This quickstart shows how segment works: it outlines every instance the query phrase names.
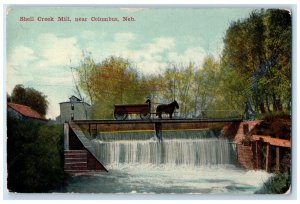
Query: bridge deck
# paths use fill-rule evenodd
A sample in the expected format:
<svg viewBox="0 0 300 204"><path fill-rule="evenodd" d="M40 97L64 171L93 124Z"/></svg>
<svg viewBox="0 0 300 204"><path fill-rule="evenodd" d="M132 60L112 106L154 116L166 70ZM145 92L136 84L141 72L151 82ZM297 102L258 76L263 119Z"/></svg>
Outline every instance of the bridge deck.
<svg viewBox="0 0 300 204"><path fill-rule="evenodd" d="M123 124L146 123L199 123L226 122L240 122L244 120L241 118L230 118L226 119L222 118L218 119L187 119L175 118L173 119L156 119L140 120L142 119L136 120L75 120L72 122L79 124Z"/></svg>

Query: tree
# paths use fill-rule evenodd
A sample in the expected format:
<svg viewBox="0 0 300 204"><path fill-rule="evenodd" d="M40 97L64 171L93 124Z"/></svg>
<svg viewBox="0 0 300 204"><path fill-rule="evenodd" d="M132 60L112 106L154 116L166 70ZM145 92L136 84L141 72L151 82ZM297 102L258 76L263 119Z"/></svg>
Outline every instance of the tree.
<svg viewBox="0 0 300 204"><path fill-rule="evenodd" d="M229 73L233 74L238 77L234 79L238 85L242 78L244 82L243 91L239 90L245 100L252 102L255 108L256 112L263 113L273 111L289 110L289 105L291 101L291 88L290 90L291 79L290 75L291 71L291 16L287 10L272 9L266 11L262 10L253 12L247 19L232 22L226 33L224 40L224 48L221 61L222 70L225 75Z"/></svg>
<svg viewBox="0 0 300 204"><path fill-rule="evenodd" d="M8 174L7 183L9 191L15 192L30 193L48 192L49 190L53 190L63 184L66 178L63 167L63 141L62 143L63 135L63 131L61 126L55 125L45 125L33 120L29 120L21 121L15 118L8 116L7 121L7 164Z"/></svg>
<svg viewBox="0 0 300 204"><path fill-rule="evenodd" d="M90 56L86 56L81 62L81 64L77 72L79 79L79 85L80 87L88 96L91 104L93 105L96 99L96 95L93 88L92 81L90 80L96 73L96 65L94 61ZM78 89L79 89L75 81L75 77L74 80L74 82L77 90ZM79 90L76 91L80 93L78 94L81 95Z"/></svg>
<svg viewBox="0 0 300 204"><path fill-rule="evenodd" d="M181 117L190 117L194 111L193 104L192 89L194 80L193 79L196 67L191 63L187 66L179 65L173 65L173 68L166 69L162 76L160 85L159 94L161 97L161 101L165 103L169 103L175 100L180 104L180 108L179 112Z"/></svg>
<svg viewBox="0 0 300 204"><path fill-rule="evenodd" d="M11 101L14 103L22 104L30 107L39 113L43 116L45 116L47 112L49 103L46 98L47 98L47 96L43 94L43 93L32 88L24 88L24 86L19 84L14 87L14 88L11 95Z"/></svg>
<svg viewBox="0 0 300 204"><path fill-rule="evenodd" d="M268 84L266 85L270 87L270 94L272 98L273 102L273 106L275 110L279 111L283 109L290 110L291 94L291 58L292 42L291 15L289 11L285 10L270 9L266 11L264 18L264 24L266 28L265 36L266 36L265 46L265 50L267 58L274 61L274 68L270 72Z"/></svg>
<svg viewBox="0 0 300 204"><path fill-rule="evenodd" d="M80 82L80 86L84 92L88 94L93 102L92 118L112 118L113 114L113 104L143 103L146 101L146 97L150 94L153 86L143 77L138 73L136 69L132 67L129 61L125 59L117 57L110 57L96 65L91 58L87 58L80 68L78 73Z"/></svg>

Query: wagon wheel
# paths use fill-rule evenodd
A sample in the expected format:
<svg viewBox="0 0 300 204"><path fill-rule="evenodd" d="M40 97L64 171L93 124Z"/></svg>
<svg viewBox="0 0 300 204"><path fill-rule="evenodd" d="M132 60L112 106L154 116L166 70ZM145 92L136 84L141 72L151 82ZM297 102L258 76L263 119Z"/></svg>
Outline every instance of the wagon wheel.
<svg viewBox="0 0 300 204"><path fill-rule="evenodd" d="M125 119L129 116L128 115L125 109L119 109L121 110L116 110L118 111L114 112L114 118L117 120L127 120Z"/></svg>
<svg viewBox="0 0 300 204"><path fill-rule="evenodd" d="M151 113L149 112L141 112L140 114L140 118L144 120L149 119L151 115Z"/></svg>

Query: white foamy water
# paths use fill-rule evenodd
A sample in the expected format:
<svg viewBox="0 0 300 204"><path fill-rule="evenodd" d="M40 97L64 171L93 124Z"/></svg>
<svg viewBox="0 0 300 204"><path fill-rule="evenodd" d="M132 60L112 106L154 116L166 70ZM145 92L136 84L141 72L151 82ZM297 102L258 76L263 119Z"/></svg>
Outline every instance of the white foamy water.
<svg viewBox="0 0 300 204"><path fill-rule="evenodd" d="M142 193L157 194L171 193L198 194L251 194L260 189L263 184L271 175L264 171L249 171L236 167L236 158L234 146L225 139L219 139L214 136L207 138L199 137L186 139L184 134L184 138L166 139L161 143L154 139L140 140L115 140L110 141L104 140L93 140L93 144L98 158L106 167L109 171L108 173L104 172L98 173L92 176L74 176L63 191L67 192L100 193L131 193L138 194Z"/></svg>
<svg viewBox="0 0 300 204"><path fill-rule="evenodd" d="M232 146L227 140L214 138L208 139L185 139L165 140L161 143L154 140L137 140L133 141L129 140L108 142L94 141L94 145L98 158L106 165L123 163L128 164L156 164L179 165L183 164L191 166L226 164L232 163L235 159Z"/></svg>
<svg viewBox="0 0 300 204"><path fill-rule="evenodd" d="M67 192L96 193L134 193L141 194L148 193L163 194L168 193L201 194L251 194L260 189L264 182L268 179L270 175L264 171L248 171L237 168L232 165L221 165L192 167L184 165L172 165L134 164L120 164L107 166L109 173L98 173L93 176L75 176L65 190Z"/></svg>

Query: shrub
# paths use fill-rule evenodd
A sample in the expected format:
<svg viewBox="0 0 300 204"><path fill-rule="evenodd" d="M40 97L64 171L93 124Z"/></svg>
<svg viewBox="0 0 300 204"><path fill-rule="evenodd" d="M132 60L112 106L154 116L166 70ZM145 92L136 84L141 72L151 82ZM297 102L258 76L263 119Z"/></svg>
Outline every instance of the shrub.
<svg viewBox="0 0 300 204"><path fill-rule="evenodd" d="M7 125L7 156L8 178L7 183L9 191L18 192L46 192L59 186L64 182L65 177L63 169L63 147L62 143L63 133L62 127L53 125L49 126L32 120L26 120L22 121L9 117L8 116Z"/></svg>
<svg viewBox="0 0 300 204"><path fill-rule="evenodd" d="M290 176L286 171L285 173L279 174L276 175L271 177L266 181L261 189L255 192L255 194L281 194L286 193L289 188L291 184L291 181Z"/></svg>

